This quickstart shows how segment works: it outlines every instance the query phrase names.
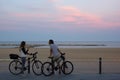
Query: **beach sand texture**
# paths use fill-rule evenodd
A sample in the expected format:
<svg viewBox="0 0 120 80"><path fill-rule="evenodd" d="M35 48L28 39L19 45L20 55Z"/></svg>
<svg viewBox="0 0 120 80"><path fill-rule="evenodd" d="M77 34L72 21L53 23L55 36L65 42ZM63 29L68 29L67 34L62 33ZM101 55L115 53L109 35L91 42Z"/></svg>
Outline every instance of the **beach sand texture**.
<svg viewBox="0 0 120 80"><path fill-rule="evenodd" d="M99 65L99 57L102 57L103 63L102 62L102 67L103 73L120 73L120 48L60 48L61 51L66 53L66 59L72 61L72 62L74 65L74 73L98 73ZM49 54L49 48L30 48L30 53L35 52L37 51L38 53L38 59L42 61L43 62L47 61ZM9 54L12 53L19 54L19 49L17 48L0 48L0 59L9 59Z"/></svg>
<svg viewBox="0 0 120 80"><path fill-rule="evenodd" d="M90 59L102 57L103 58L113 58L117 59L120 58L120 48L60 48L61 51L66 53L66 57L70 59ZM0 48L0 56L1 54L0 59L9 59L9 54L12 53L20 55L19 54L19 49L17 48ZM38 57L42 59L44 59L48 57L49 55L49 48L30 48L29 52L32 53L37 51L38 53Z"/></svg>

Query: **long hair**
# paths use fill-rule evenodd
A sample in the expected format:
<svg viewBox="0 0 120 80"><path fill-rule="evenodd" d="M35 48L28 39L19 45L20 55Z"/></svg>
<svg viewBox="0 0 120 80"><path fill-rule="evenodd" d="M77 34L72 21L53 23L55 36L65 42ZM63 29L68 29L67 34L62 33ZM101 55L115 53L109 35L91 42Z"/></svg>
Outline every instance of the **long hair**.
<svg viewBox="0 0 120 80"><path fill-rule="evenodd" d="M25 48L26 42L24 41L22 41L19 47L19 51L21 51L21 48Z"/></svg>

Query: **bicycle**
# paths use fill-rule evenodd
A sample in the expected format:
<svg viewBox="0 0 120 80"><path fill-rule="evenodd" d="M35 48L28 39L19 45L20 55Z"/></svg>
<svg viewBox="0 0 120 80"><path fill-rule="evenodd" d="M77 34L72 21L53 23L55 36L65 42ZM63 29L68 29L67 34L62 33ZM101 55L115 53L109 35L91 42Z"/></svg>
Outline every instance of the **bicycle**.
<svg viewBox="0 0 120 80"><path fill-rule="evenodd" d="M26 58L28 59L26 60L28 63L24 70L25 72L27 69L29 74L30 72L30 67L32 62L32 70L35 75L41 75L42 74L41 70L42 62L38 60L37 61L37 56L38 52L33 53L29 54L33 57ZM10 62L9 67L9 71L14 75L18 75L22 73L23 71L22 66L21 57L16 54L10 54L9 57L10 55L10 59L14 59Z"/></svg>
<svg viewBox="0 0 120 80"><path fill-rule="evenodd" d="M57 59L60 60L61 63L63 63L58 65L58 63L56 67L54 63L56 62L54 60L53 62L53 57L47 57L52 61L43 63L42 68L41 67L43 75L48 76L52 75L52 73L53 75L55 70L59 70L59 73L60 75L62 70L63 74L68 75L72 73L74 69L74 67L72 63L73 62L67 61L65 59L65 55L64 57L65 53L63 54L61 54L61 56Z"/></svg>

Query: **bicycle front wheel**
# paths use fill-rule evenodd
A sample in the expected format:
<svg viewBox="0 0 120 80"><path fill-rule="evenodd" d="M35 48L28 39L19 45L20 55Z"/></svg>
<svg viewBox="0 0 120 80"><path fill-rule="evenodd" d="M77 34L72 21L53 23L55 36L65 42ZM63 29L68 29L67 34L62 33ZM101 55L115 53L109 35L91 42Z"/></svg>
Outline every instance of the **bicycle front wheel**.
<svg viewBox="0 0 120 80"><path fill-rule="evenodd" d="M42 65L42 62L38 60L37 60L35 61L34 61L32 65L32 69L35 75L41 75L42 73L41 69Z"/></svg>
<svg viewBox="0 0 120 80"><path fill-rule="evenodd" d="M42 71L43 75L48 76L52 75L53 73L53 68L52 63L48 62L45 62L42 66Z"/></svg>
<svg viewBox="0 0 120 80"><path fill-rule="evenodd" d="M21 62L17 60L14 60L10 62L9 66L9 70L12 74L17 75L21 73L22 71L22 63Z"/></svg>
<svg viewBox="0 0 120 80"><path fill-rule="evenodd" d="M72 62L69 61L65 61L65 63L64 61L61 67L62 72L66 75L71 74L72 73L74 68Z"/></svg>

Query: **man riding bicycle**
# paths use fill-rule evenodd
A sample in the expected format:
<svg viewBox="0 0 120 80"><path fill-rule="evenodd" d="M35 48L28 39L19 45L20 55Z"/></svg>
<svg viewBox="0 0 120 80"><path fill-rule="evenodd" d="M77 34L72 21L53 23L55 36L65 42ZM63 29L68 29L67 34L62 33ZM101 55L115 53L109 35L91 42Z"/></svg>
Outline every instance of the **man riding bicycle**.
<svg viewBox="0 0 120 80"><path fill-rule="evenodd" d="M50 57L53 57L53 61L58 63L57 64L59 67L61 59L61 58L64 59L64 57L61 57L61 54L63 54L59 49L57 46L58 45L55 45L53 40L49 40L50 50Z"/></svg>
<svg viewBox="0 0 120 80"><path fill-rule="evenodd" d="M42 73L46 76L50 76L50 75L54 74L54 69L55 71L59 70L59 74L61 74L61 70L65 75L67 75L73 72L74 67L73 66L72 62L68 61L66 61L65 57L65 53L61 53L61 52L57 46L58 45L55 45L53 40L49 40L49 42L48 42L50 46L50 57L47 57L52 61L48 62L48 61L44 63L43 62L42 69ZM55 61L57 64L58 65L55 65Z"/></svg>

